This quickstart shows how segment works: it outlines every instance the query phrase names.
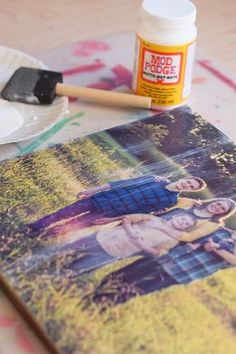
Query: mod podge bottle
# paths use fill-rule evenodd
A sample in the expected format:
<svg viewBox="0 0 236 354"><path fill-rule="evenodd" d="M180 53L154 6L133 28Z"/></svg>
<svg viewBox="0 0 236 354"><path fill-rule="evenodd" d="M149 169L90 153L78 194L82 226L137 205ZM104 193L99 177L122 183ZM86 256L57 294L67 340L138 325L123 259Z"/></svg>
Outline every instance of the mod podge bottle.
<svg viewBox="0 0 236 354"><path fill-rule="evenodd" d="M192 76L197 30L195 25L196 15L196 8L192 2L188 0L144 0L142 4L141 15L141 20L136 32L136 50L133 77L133 89L136 94L146 96L152 96L152 107L155 109L169 109L181 105L190 94L191 88Z"/></svg>

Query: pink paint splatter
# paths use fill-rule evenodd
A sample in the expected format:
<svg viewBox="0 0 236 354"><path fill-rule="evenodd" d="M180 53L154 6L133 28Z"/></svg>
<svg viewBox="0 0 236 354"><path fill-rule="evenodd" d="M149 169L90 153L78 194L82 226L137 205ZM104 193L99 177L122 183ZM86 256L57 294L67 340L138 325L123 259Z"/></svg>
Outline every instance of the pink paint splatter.
<svg viewBox="0 0 236 354"><path fill-rule="evenodd" d="M5 328L11 327L14 326L15 322L15 319L7 316L0 316L0 327Z"/></svg>
<svg viewBox="0 0 236 354"><path fill-rule="evenodd" d="M132 85L132 72L126 68L121 65L117 65L116 67L112 68L112 72L116 75L116 86L127 85L130 89Z"/></svg>
<svg viewBox="0 0 236 354"><path fill-rule="evenodd" d="M123 85L131 88L132 76L131 72L122 66L120 65L119 65L115 67L110 70L115 74L115 78L101 78L98 82L88 85L88 87L106 90L111 90Z"/></svg>
<svg viewBox="0 0 236 354"><path fill-rule="evenodd" d="M203 84L207 81L206 77L195 77L192 82L194 83L192 84Z"/></svg>
<svg viewBox="0 0 236 354"><path fill-rule="evenodd" d="M126 86L130 88L131 87L132 79L132 75L131 71L130 71L121 65L117 65L117 66L111 69L114 75L115 73L115 78L101 78L99 81L89 85L87 87L99 89L104 90L112 90L120 86ZM73 102L77 100L77 98L70 97L68 101ZM73 75L72 71L75 69L69 69L65 71L68 72L72 75Z"/></svg>
<svg viewBox="0 0 236 354"><path fill-rule="evenodd" d="M105 64L101 63L102 62L97 62L97 63L86 65L76 67L68 69L66 69L63 71L63 75L65 76L69 76L73 75L78 74L89 72L94 72L99 70L105 67Z"/></svg>
<svg viewBox="0 0 236 354"><path fill-rule="evenodd" d="M31 341L27 336L24 331L22 325L18 323L17 319L14 318L9 316L0 316L0 327L4 329L12 329L14 334L15 334L16 340L17 345L18 343L19 348L23 349L26 353L30 354L34 354L36 353L36 349L32 342Z"/></svg>
<svg viewBox="0 0 236 354"><path fill-rule="evenodd" d="M84 41L76 43L73 49L73 55L77 56L81 56L85 57L93 55L99 52L101 52L109 50L109 45L103 42L92 40L87 40L89 41Z"/></svg>
<svg viewBox="0 0 236 354"><path fill-rule="evenodd" d="M17 343L21 349L22 348L26 353L33 354L37 353L36 352L36 349L32 342L31 341L26 335L20 326L21 325L17 325L16 330L16 339Z"/></svg>
<svg viewBox="0 0 236 354"><path fill-rule="evenodd" d="M198 60L198 64L210 72L216 77L230 87L234 90L236 90L236 82L222 73L217 69L212 66L210 61L206 60Z"/></svg>

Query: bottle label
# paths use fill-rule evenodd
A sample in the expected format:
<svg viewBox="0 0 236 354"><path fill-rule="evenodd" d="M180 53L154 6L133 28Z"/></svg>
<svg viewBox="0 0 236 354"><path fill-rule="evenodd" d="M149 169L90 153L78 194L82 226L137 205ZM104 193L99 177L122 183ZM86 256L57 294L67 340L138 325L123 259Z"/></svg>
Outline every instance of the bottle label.
<svg viewBox="0 0 236 354"><path fill-rule="evenodd" d="M192 72L194 57L195 42L188 43L183 45L173 46L165 46L154 44L142 39L137 36L133 81L133 89L138 95L151 96L152 98L153 107L158 106L170 106L180 104L190 93L192 77Z"/></svg>

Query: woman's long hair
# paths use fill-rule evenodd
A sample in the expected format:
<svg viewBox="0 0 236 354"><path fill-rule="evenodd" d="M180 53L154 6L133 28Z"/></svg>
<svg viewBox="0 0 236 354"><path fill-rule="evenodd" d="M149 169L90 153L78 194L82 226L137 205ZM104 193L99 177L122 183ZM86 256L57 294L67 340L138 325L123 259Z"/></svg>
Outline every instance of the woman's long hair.
<svg viewBox="0 0 236 354"><path fill-rule="evenodd" d="M202 210L206 208L210 203L218 201L228 201L229 203L229 210L222 214L213 215L208 219L211 220L211 221L219 223L228 218L236 211L236 202L229 198L215 198L211 199L203 200L201 205L193 207L196 209L201 210Z"/></svg>

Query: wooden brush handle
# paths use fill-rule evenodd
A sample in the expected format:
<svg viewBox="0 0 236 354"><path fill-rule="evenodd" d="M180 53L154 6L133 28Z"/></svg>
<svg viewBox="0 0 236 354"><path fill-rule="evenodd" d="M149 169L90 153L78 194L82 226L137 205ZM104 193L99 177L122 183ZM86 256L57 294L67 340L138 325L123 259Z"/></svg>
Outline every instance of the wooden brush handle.
<svg viewBox="0 0 236 354"><path fill-rule="evenodd" d="M108 91L76 86L57 83L56 88L56 94L61 96L65 96L76 97L87 99L91 101L112 105L127 106L143 108L149 109L151 107L151 103L152 99L149 97L140 96L132 94L120 93L112 91Z"/></svg>

